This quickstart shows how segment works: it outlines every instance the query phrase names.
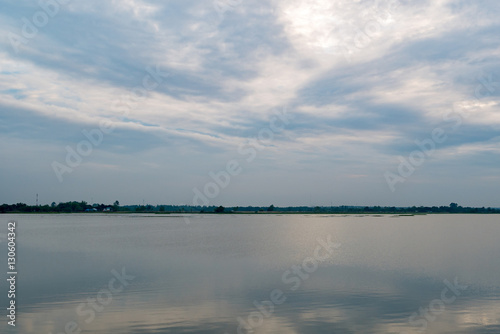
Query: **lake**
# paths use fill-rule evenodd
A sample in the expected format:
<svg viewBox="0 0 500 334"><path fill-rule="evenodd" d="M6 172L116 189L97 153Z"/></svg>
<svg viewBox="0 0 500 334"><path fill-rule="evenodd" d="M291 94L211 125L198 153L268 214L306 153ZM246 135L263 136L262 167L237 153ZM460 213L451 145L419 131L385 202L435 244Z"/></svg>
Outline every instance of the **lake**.
<svg viewBox="0 0 500 334"><path fill-rule="evenodd" d="M1 266L5 277L7 272L7 221L17 220L17 320L15 328L8 326L5 311L0 328L2 333L100 333L104 334L145 333L309 333L500 333L500 215L471 215L373 216L351 215L236 215L62 214L58 215L2 215ZM7 282L4 278L0 284L3 307L7 307Z"/></svg>

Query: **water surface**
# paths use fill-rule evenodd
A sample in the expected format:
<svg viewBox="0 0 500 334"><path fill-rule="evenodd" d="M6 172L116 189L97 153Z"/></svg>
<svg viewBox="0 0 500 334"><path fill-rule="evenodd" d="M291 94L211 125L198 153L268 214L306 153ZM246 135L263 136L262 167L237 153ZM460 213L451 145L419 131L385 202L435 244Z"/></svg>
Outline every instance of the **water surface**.
<svg viewBox="0 0 500 334"><path fill-rule="evenodd" d="M0 325L1 331L7 333L100 333L104 334L143 333L399 333L500 333L500 215L363 216L317 215L156 215L74 214L70 215L1 215L3 229L0 233L7 233L7 220L18 220L18 319L16 328L11 328L4 319ZM328 254L321 245L329 236L339 247ZM7 273L5 236L2 242L2 267ZM1 280L2 306L6 306L6 282ZM279 303L273 303L272 293L280 293ZM319 263L313 260L315 253L324 257ZM124 283L115 278L125 273Z"/></svg>

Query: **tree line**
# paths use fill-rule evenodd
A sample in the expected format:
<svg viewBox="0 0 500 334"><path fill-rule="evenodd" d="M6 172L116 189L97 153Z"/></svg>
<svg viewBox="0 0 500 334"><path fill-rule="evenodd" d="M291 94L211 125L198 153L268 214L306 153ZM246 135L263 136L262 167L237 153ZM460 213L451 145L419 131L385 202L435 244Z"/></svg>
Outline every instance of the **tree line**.
<svg viewBox="0 0 500 334"><path fill-rule="evenodd" d="M50 205L44 205L34 206L23 203L11 204L4 204L0 205L0 213L31 213L35 212L46 213L77 213L81 212L110 211L119 211L119 202L115 200L115 203L110 205L102 204L95 204L91 205L84 201L79 202L75 201L71 201L69 202L62 202L58 204L54 202Z"/></svg>
<svg viewBox="0 0 500 334"><path fill-rule="evenodd" d="M452 203L448 206L418 206L406 207L384 206L301 206L275 207L274 205L266 206L238 206L234 207L214 206L167 205L130 205L120 206L119 200L111 204L90 204L84 201L79 202L75 201L57 203L54 202L50 205L33 206L22 203L0 205L0 213L72 213L95 212L124 212L175 213L319 213L350 214L409 214L440 213L480 213L484 214L495 213L500 213L500 208L482 207L462 207L456 203Z"/></svg>

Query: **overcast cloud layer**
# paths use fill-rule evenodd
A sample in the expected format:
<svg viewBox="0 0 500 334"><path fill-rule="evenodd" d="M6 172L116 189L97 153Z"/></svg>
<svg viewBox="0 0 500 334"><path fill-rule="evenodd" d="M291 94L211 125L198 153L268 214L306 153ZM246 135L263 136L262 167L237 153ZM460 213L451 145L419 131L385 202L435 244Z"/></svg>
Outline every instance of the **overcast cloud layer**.
<svg viewBox="0 0 500 334"><path fill-rule="evenodd" d="M41 204L70 200L130 204L193 204L194 187L206 196L210 205L448 205L451 201L464 205L499 207L500 167L500 67L500 3L496 0L371 1L357 0L253 1L249 0L185 1L124 0L120 1L43 1L45 12L37 1L1 0L0 23L0 112L1 182L0 203L33 202L39 192ZM223 172L230 161L239 174L232 175L228 185L212 183L211 173ZM102 139L96 134L89 153L85 133L103 133ZM67 161L68 149L86 154Z"/></svg>

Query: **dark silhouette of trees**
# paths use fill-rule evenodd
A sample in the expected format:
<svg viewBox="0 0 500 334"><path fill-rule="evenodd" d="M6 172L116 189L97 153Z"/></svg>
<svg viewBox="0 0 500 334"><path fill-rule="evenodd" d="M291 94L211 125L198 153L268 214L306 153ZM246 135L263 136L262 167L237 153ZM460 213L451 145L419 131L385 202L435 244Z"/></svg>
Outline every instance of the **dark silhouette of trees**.
<svg viewBox="0 0 500 334"><path fill-rule="evenodd" d="M220 206L218 207L214 210L216 213L223 213L225 210L226 209L222 206Z"/></svg>
<svg viewBox="0 0 500 334"><path fill-rule="evenodd" d="M463 207L454 202L447 206L394 207L368 206L322 206L310 207L306 206L284 207L276 207L272 205L268 207L248 206L233 207L232 210L228 210L223 206L201 206L179 205L138 205L120 206L118 201L114 201L113 205L105 204L95 204L91 205L84 201L79 202L75 201L57 203L53 202L51 205L31 206L24 203L10 204L4 204L0 205L0 213L71 213L103 211L108 208L112 208L113 211L128 212L177 212L210 213L222 213L226 212L243 213L273 212L277 211L285 213L321 213L344 214L416 214L439 213L463 213L486 214L500 214L500 208L482 207Z"/></svg>

